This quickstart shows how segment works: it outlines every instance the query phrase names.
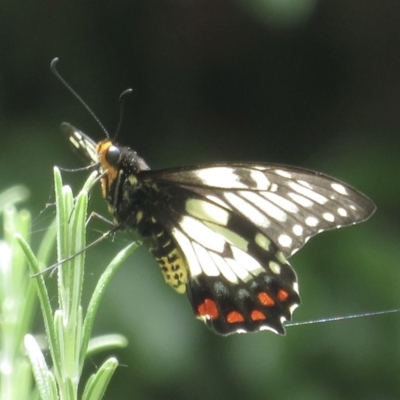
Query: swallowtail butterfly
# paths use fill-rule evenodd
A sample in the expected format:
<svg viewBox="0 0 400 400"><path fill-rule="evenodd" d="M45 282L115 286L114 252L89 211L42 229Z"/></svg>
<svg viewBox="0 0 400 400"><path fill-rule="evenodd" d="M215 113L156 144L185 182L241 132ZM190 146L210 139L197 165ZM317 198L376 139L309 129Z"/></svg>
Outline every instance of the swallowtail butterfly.
<svg viewBox="0 0 400 400"><path fill-rule="evenodd" d="M363 222L375 212L375 204L360 192L346 184L323 174L304 169L279 165L259 163L226 163L157 170L151 170L143 159L134 151L106 139L98 143L71 125L64 123L63 129L72 145L100 170L102 191L118 229L136 229L156 259L166 282L179 293L186 293L197 318L201 319L215 332L222 335L269 330L284 335L284 322L291 319L293 310L300 305L299 289L296 274L287 260L313 236L323 231Z"/></svg>

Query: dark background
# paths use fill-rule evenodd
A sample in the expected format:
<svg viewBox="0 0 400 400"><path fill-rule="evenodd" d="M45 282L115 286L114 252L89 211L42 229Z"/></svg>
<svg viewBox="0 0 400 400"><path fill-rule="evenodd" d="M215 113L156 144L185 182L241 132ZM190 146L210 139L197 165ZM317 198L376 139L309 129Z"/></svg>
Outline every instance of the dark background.
<svg viewBox="0 0 400 400"><path fill-rule="evenodd" d="M22 182L32 191L29 206L36 218L33 239L38 242L53 211L38 214L52 198L52 165L74 168L81 165L59 133L59 122L68 121L98 140L104 135L82 106L66 91L50 72L49 63L53 57L60 57L59 71L93 109L112 134L118 122L118 95L130 86L135 91L127 103L123 130L118 140L135 148L153 168L221 161L270 161L312 168L349 182L373 198L379 209L371 220L359 226L328 233L315 238L291 260L299 276L303 304L293 316L298 321L400 307L399 295L400 91L400 2L396 0L377 1L257 0L172 0L95 2L9 1L0 2L0 189ZM289 328L286 338L267 333L221 338L193 318L188 302L165 285L154 260L143 247L120 270L107 293L96 327L96 333L120 332L130 338L127 350L114 352L122 364L116 372L105 399L396 399L400 397L398 332L400 317L395 314L338 322ZM113 242L102 243L89 251L87 282L90 291L108 260L130 240L130 234L119 234ZM64 180L78 189L88 173L64 173ZM106 213L99 191L94 192L91 209ZM107 355L89 359L85 373L93 372Z"/></svg>

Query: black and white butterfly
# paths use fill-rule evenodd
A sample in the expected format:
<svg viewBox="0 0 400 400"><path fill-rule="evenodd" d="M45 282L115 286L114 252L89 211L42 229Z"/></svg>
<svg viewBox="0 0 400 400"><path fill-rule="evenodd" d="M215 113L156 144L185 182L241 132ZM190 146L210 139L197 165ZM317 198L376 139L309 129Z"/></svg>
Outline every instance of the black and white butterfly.
<svg viewBox="0 0 400 400"><path fill-rule="evenodd" d="M293 311L300 303L297 276L287 260L313 236L324 231L361 222L370 217L376 209L373 202L351 186L318 172L288 166L258 163L226 163L157 170L151 170L143 159L128 147L119 146L108 138L98 143L69 124L63 124L64 131L73 146L100 169L102 192L117 227L123 229L136 229L158 262L166 282L178 292L187 294L195 315L217 333L222 335L269 330L284 335L284 322L291 319Z"/></svg>

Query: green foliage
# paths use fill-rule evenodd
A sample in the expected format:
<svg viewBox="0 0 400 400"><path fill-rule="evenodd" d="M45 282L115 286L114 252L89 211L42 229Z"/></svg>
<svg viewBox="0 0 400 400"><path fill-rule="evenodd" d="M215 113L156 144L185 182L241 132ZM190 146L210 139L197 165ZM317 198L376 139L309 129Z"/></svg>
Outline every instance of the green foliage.
<svg viewBox="0 0 400 400"><path fill-rule="evenodd" d="M76 400L81 389L81 376L84 363L90 348L90 354L111 347L124 347L127 340L119 335L106 335L90 341L94 320L105 290L111 279L118 268L137 246L134 242L118 253L101 276L93 293L85 314L81 303L83 288L86 241L86 228L88 193L96 178L97 173L92 173L75 199L69 186L62 186L62 180L59 171L55 169L56 208L57 254L58 262L50 271L58 273L58 308L54 311L51 304L41 263L34 255L23 235L19 234L15 235L27 259L31 272L36 279L31 279L37 291L45 325L47 339L52 361L52 368L48 366L39 345L34 337L28 333L25 337L25 347L32 366L37 388L42 399L49 400L63 399ZM90 377L83 390L82 400L94 400L101 399L118 364L116 358L112 357L104 362L97 371Z"/></svg>
<svg viewBox="0 0 400 400"><path fill-rule="evenodd" d="M32 388L30 367L22 350L23 339L31 326L34 313L36 309L36 302L33 282L29 277L27 265L23 252L14 237L16 231L27 243L30 237L31 227L31 216L26 210L16 211L15 204L26 199L28 195L27 189L20 186L15 186L0 193L0 210L3 220L3 236L0 240L0 360L0 400L20 400L37 399L37 394Z"/></svg>

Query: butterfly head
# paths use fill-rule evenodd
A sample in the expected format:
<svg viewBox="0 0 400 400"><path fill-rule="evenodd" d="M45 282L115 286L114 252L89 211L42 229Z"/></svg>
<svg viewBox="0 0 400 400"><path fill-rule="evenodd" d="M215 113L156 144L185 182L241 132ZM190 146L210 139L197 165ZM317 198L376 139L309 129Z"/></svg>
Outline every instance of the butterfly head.
<svg viewBox="0 0 400 400"><path fill-rule="evenodd" d="M61 129L76 152L87 161L91 162L92 165L98 167L101 175L102 196L110 202L108 203L113 203L116 188L121 186L125 180L129 180L131 183L135 181L140 171L150 169L145 161L134 151L128 147L120 146L116 144L109 138L103 140L97 143L91 138L70 124L63 122Z"/></svg>
<svg viewBox="0 0 400 400"><path fill-rule="evenodd" d="M109 138L98 143L95 148L97 155L98 161L100 164L101 171L110 170L118 170L123 169L127 172L136 174L142 170L150 169L144 160L144 159L137 155L137 153L128 147L119 146L115 144Z"/></svg>

